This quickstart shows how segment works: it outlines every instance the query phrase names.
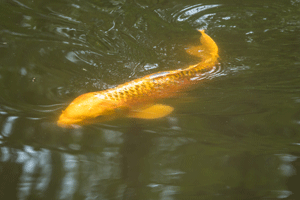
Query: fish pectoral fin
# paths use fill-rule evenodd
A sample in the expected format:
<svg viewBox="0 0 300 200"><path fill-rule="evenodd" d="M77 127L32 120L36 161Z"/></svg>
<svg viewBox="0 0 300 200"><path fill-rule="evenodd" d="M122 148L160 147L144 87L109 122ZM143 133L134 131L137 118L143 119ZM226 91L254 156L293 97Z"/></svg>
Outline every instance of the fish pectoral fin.
<svg viewBox="0 0 300 200"><path fill-rule="evenodd" d="M166 116L171 113L174 109L173 107L167 105L159 104L155 104L155 105L148 107L144 109L140 109L129 112L130 113L126 116L133 118L148 119L152 119L161 118Z"/></svg>

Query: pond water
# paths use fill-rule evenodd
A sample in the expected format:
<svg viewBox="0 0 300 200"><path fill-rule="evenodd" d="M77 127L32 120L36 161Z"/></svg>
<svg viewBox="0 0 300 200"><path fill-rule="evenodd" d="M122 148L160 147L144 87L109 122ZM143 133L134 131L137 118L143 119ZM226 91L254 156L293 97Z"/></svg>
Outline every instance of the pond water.
<svg viewBox="0 0 300 200"><path fill-rule="evenodd" d="M0 6L0 199L116 199L128 200L265 199L300 199L299 183L300 154L300 0L271 1L195 0L88 0L84 1L74 0L2 0ZM218 44L220 52L220 70L217 75L206 80L195 89L172 101L175 110L170 116L155 120L137 120L123 119L72 129L59 128L55 123L62 110L76 97L87 92L103 90L148 74L185 67L198 61L184 50L197 42L200 35L195 29L204 29Z"/></svg>

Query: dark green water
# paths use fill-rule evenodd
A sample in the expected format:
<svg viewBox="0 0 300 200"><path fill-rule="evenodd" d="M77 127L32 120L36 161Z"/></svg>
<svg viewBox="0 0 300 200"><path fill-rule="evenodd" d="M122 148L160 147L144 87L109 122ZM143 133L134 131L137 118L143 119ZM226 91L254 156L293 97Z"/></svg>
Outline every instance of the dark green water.
<svg viewBox="0 0 300 200"><path fill-rule="evenodd" d="M127 200L270 199L300 199L300 158L300 0L271 1L267 0L256 1L142 0L85 0L49 0L45 1L13 0L1 0L0 5L0 199L74 199ZM150 121L124 119L70 130L59 128L55 123L59 115L72 99L86 92L102 90L154 72L182 68L197 61L183 50L198 40L199 34L195 29L204 29L219 45L221 69L215 76L181 98L171 101L176 110L167 118Z"/></svg>

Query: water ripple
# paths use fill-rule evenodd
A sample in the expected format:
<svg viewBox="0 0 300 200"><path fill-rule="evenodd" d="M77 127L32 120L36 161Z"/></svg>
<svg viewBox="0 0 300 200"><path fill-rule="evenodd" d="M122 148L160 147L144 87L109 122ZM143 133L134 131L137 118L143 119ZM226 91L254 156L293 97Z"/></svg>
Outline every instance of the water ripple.
<svg viewBox="0 0 300 200"><path fill-rule="evenodd" d="M206 10L220 6L219 4L206 5L198 4L196 5L188 6L181 10L177 11L174 13L172 13L172 15L178 22L182 22L188 20L192 17L201 13Z"/></svg>

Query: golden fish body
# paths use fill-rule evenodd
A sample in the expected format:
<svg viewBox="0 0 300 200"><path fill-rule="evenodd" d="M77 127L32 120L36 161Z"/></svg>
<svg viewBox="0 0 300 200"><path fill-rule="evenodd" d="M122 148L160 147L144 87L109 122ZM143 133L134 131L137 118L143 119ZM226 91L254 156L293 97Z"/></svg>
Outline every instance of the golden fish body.
<svg viewBox="0 0 300 200"><path fill-rule="evenodd" d="M66 127L74 125L82 125L111 120L122 117L127 117L149 119L153 119L163 117L174 111L170 106L154 103L161 99L177 96L181 92L186 90L192 85L198 83L197 78L214 67L218 59L218 48L215 42L202 30L199 31L203 34L200 39L201 45L193 47L187 50L188 53L196 56L202 58L201 62L195 65L182 69L170 71L165 71L156 73L137 79L107 90L96 92L92 92L81 95L74 100L70 104L61 114L58 121L58 125Z"/></svg>

